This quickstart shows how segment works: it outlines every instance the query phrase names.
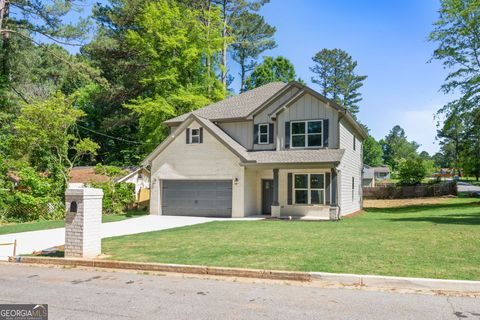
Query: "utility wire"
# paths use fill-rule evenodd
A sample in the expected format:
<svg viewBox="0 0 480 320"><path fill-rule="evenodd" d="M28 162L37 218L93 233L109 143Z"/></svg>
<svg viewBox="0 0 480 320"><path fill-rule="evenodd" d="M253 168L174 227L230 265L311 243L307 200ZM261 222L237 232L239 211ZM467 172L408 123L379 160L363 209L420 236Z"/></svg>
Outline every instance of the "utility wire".
<svg viewBox="0 0 480 320"><path fill-rule="evenodd" d="M83 129L99 135L107 137L113 139L129 143L140 145L148 145L147 143L143 143L139 142L116 137L103 133L87 128L78 124L77 125L77 126Z"/></svg>

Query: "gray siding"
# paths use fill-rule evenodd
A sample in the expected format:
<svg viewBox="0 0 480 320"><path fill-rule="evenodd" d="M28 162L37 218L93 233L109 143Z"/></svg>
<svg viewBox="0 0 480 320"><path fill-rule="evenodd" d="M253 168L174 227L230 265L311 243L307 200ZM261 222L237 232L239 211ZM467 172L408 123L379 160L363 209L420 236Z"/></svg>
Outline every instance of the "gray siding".
<svg viewBox="0 0 480 320"><path fill-rule="evenodd" d="M353 142L354 130L343 118L340 122L339 133L340 131L340 148L345 149L345 152L339 167L340 171L340 179L339 183L340 191L340 201L341 215L344 215L352 213L361 209L362 205L362 192L361 188L362 182L362 169L363 165L362 156L362 142L357 135L356 137L356 150L353 149ZM352 199L352 177L354 178L355 182Z"/></svg>
<svg viewBox="0 0 480 320"><path fill-rule="evenodd" d="M249 150L253 148L253 121L242 121L240 122L224 122L218 123L219 127L227 133L231 137L247 149Z"/></svg>
<svg viewBox="0 0 480 320"><path fill-rule="evenodd" d="M338 120L338 111L333 108L328 106L317 98L309 94L305 94L288 108L280 114L277 119L278 126L277 141L278 150L284 150L285 128L285 122L290 121L301 120L329 119L329 148L332 149L338 148L338 132L337 128Z"/></svg>
<svg viewBox="0 0 480 320"><path fill-rule="evenodd" d="M275 101L261 112L254 116L254 124L269 123L274 123L274 143L270 144L257 144L253 145L253 150L271 150L277 148L276 143L277 139L276 139L278 132L277 123L273 121L269 115L271 113L281 105L287 101L299 91L299 89L294 87L288 91L281 97Z"/></svg>

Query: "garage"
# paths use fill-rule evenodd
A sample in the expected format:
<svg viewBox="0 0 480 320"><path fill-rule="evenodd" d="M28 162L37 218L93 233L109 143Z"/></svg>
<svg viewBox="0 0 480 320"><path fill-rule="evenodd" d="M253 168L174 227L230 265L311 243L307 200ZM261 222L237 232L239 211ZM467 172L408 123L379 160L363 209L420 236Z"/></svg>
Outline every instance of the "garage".
<svg viewBox="0 0 480 320"><path fill-rule="evenodd" d="M232 180L163 180L162 203L162 215L187 216L218 217L232 217Z"/></svg>

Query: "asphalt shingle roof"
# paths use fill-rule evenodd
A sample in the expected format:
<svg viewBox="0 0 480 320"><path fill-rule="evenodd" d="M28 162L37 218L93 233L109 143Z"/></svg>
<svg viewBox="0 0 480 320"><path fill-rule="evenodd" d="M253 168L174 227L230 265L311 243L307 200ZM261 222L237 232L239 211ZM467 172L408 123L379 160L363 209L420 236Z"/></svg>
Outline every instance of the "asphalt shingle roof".
<svg viewBox="0 0 480 320"><path fill-rule="evenodd" d="M198 116L211 120L227 119L244 118L254 111L288 84L281 82L273 82L245 92L227 99L215 103L194 111L194 112L184 114L166 121L164 123L174 123L183 122L192 113Z"/></svg>
<svg viewBox="0 0 480 320"><path fill-rule="evenodd" d="M345 149L320 149L318 150L295 150L273 151L252 151L248 152L248 159L259 164L277 163L281 164L282 163L288 164L289 163L331 163L340 162L343 156Z"/></svg>

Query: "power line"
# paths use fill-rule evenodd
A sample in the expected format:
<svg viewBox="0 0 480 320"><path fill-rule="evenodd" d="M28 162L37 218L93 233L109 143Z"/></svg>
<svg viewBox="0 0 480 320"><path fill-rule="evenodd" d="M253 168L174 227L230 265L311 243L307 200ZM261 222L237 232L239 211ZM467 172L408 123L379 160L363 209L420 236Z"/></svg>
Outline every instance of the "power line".
<svg viewBox="0 0 480 320"><path fill-rule="evenodd" d="M143 143L135 141L128 140L121 138L116 137L103 133L87 128L78 124L77 125L77 126L83 129L99 135L107 137L112 139L121 141L134 144L141 145L148 145L145 143Z"/></svg>

